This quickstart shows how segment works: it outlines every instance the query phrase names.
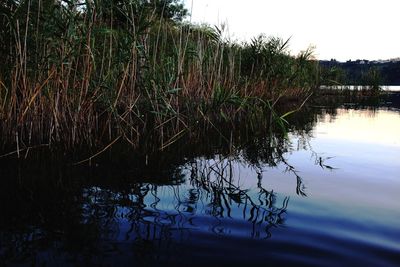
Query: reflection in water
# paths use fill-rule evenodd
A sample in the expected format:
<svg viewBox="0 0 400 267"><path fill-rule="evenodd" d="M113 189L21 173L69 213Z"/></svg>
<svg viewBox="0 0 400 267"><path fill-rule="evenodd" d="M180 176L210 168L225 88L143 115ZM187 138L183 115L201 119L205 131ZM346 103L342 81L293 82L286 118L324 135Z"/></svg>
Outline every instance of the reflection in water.
<svg viewBox="0 0 400 267"><path fill-rule="evenodd" d="M171 150L144 156L137 155L124 167L129 171L119 172L120 167L112 168L100 161L97 168L47 166L45 161L33 164L24 162L17 166L6 163L2 169L1 196L0 240L1 244L0 259L5 262L43 263L76 262L82 264L103 261L104 257L120 253L128 246L132 248L129 254L130 260L150 262L167 260L159 257L172 257L177 244L187 242L192 232L209 232L218 235L260 239L271 238L273 228L284 226L289 196L279 196L271 189L267 189L263 183L263 170L283 164L283 170L294 176L297 182L296 191L300 196L306 196L302 179L294 167L290 165L283 155L295 149L291 141L268 130L257 133L247 132L251 139L243 139L243 131L236 136L218 131L231 137L230 143L218 142L221 138L211 138L211 144L201 146L197 143L181 146L179 152ZM301 144L297 148L306 149L307 131L297 126Z"/></svg>
<svg viewBox="0 0 400 267"><path fill-rule="evenodd" d="M204 210L205 214L210 215L216 219L215 224L212 228L213 232L222 234L231 232L226 228L230 225L225 225L223 219L235 217L250 222L252 228L251 237L255 238L270 237L271 235L269 229L274 226L282 225L284 222L283 216L287 208L289 198L285 197L279 207L276 203L276 195L271 191L266 190L262 185L262 174L258 171L257 180L257 189L254 193L249 189L241 186L239 180L235 178L234 165L239 163L228 159L223 159L216 162L207 160L199 160L190 164L189 170L190 172L190 184L198 190L197 194L202 196L202 200L207 199L209 202Z"/></svg>
<svg viewBox="0 0 400 267"><path fill-rule="evenodd" d="M315 124L328 116L341 119L341 111L331 110L311 110L306 114L297 114L288 138L267 129L262 131L244 128L238 133L220 130L216 136L209 132L201 137L181 142L174 148L152 154L133 152L131 157L119 153L99 160L96 167L62 167L50 164L42 159L33 162L0 161L0 262L7 264L44 265L107 265L123 266L134 263L141 265L155 265L159 263L170 263L181 265L198 260L194 265L203 264L201 258L211 254L225 263L243 261L251 254L254 263L269 250L281 261L279 254L284 250L290 255L301 253L308 255L295 259L306 265L314 265L309 249L332 255L317 246L319 238L326 243L327 236L318 236L316 232L299 232L301 224L288 226L288 215L292 214L294 222L307 215L298 207L309 193L303 181L305 173L301 171L311 168L303 163L299 169L292 161L293 152L303 151L313 167L325 174L336 168L325 163L330 157L323 157L315 152L310 144ZM275 176L283 179L282 183L293 183L293 194L279 192L271 185ZM244 242L243 255L236 253L223 257L226 250L239 241ZM307 212L320 212L317 206ZM309 221L312 226L315 217L310 217ZM270 262L275 262L274 257L269 255ZM222 134L231 138L217 138ZM312 246L308 238L315 239Z"/></svg>
<svg viewBox="0 0 400 267"><path fill-rule="evenodd" d="M316 130L318 138L326 138L344 140L355 142L365 142L369 143L372 139L375 142L387 145L400 145L400 125L394 122L399 118L399 114L386 109L354 110L347 110L342 108L337 110L337 114L334 116L327 116L323 122L329 118L329 122L335 122L333 123L327 123L319 124Z"/></svg>
<svg viewBox="0 0 400 267"><path fill-rule="evenodd" d="M61 257L78 262L97 262L96 257L117 253L126 242L133 246L132 257L136 260L154 260L155 252L160 251L174 253L169 246L173 243L187 241L190 231L198 229L212 232L219 235L228 235L236 232L235 225L231 225L232 220L242 221L249 225L251 238L267 238L271 236L270 229L284 224L284 215L290 198L286 197L278 204L276 194L262 187L262 174L259 172L257 191L240 185L234 176L233 167L236 161L225 158L219 161L215 160L198 159L182 167L178 179L180 183L164 186L143 182L134 182L124 189L81 184L76 185L66 184L60 180L51 184L40 184L40 177L31 177L33 184L16 182L12 187L18 191L2 191L1 248L1 259L6 262L23 261L41 261L54 251L62 250ZM14 202L9 206L4 205L13 194L18 194Z"/></svg>

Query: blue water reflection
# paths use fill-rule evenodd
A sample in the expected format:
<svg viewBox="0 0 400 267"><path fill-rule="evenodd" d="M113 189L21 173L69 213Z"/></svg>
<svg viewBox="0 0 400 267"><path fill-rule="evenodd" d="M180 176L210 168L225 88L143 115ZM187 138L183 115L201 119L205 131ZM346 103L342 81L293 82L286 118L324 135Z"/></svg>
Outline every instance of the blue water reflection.
<svg viewBox="0 0 400 267"><path fill-rule="evenodd" d="M253 150L246 147L234 149L229 152L191 158L178 165L171 171L161 173L160 183L141 177L137 180L127 180L114 186L111 177L84 182L78 181L78 186L49 184L46 179L38 190L15 182L9 191L1 190L2 197L1 212L6 215L0 221L0 259L6 264L16 265L101 266L153 265L166 264L189 266L253 265L350 266L361 264L368 266L396 266L400 261L400 127L400 111L384 109L372 111L368 110L339 109L332 113L322 113L318 115L310 131L292 131L286 141L269 141L268 146ZM20 198L15 192L23 194L24 202L31 196L30 210L17 202L8 209L5 201L8 191ZM274 154L272 158L264 155Z"/></svg>

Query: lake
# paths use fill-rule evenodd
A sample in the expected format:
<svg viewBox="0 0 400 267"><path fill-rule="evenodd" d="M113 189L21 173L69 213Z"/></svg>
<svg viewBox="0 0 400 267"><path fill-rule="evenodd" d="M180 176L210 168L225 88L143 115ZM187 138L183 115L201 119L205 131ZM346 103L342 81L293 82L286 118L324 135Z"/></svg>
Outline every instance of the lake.
<svg viewBox="0 0 400 267"><path fill-rule="evenodd" d="M259 134L224 135L221 142L216 142L212 135L186 149L185 142L151 155L140 154L97 163L90 167L74 166L59 167L45 160L32 163L2 159L0 189L0 263L12 266L157 266L164 264L179 266L293 265L300 266L399 266L400 255L400 110L389 106L377 108L351 106L332 109L319 108L310 110L308 115L296 114L301 120L290 129L286 137L269 131Z"/></svg>
<svg viewBox="0 0 400 267"><path fill-rule="evenodd" d="M399 92L400 90L400 86L396 85L398 86L383 86L382 89L386 91L394 91Z"/></svg>
<svg viewBox="0 0 400 267"><path fill-rule="evenodd" d="M321 86L321 89L336 89L345 90L343 89L358 90L369 89L368 86L356 85L340 85L336 86ZM380 87L383 91L396 92L400 92L400 86L398 85L381 85Z"/></svg>

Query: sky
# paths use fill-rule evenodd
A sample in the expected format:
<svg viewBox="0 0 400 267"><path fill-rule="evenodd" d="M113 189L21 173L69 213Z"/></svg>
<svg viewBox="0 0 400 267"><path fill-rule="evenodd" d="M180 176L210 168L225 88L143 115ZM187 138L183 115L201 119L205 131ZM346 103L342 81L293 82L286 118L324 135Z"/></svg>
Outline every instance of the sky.
<svg viewBox="0 0 400 267"><path fill-rule="evenodd" d="M294 55L310 46L315 47L314 54L318 59L325 60L336 59L341 61L361 59L375 60L396 58L400 57L400 34L398 33L400 24L400 0L184 0L186 6L191 14L190 20L195 23L206 23L212 25L226 24L226 33L234 40L248 40L262 33L268 36L280 37L284 39L290 38L290 51Z"/></svg>

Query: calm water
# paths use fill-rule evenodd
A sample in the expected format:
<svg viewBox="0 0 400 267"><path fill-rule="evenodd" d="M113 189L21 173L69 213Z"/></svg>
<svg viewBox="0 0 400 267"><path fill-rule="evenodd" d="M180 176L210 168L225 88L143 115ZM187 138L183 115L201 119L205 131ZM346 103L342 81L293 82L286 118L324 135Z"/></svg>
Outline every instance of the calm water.
<svg viewBox="0 0 400 267"><path fill-rule="evenodd" d="M360 90L368 88L367 87L360 85L351 85L347 86L322 86L322 88L326 88L343 89L348 89L352 90L356 89ZM382 85L381 88L382 90L387 91L400 92L400 86L396 85Z"/></svg>
<svg viewBox="0 0 400 267"><path fill-rule="evenodd" d="M149 157L133 159L128 170L117 162L90 168L53 168L44 162L31 166L20 166L16 168L7 162L2 165L0 187L0 262L12 266L120 266L169 264L187 266L259 265L334 266L399 266L400 259L400 111L396 109L350 109L340 108L335 110L319 110L301 125L292 128L287 140L272 134L254 138L248 143L233 143L228 148L214 144L209 148L198 144L193 154L182 152L182 148Z"/></svg>
<svg viewBox="0 0 400 267"><path fill-rule="evenodd" d="M400 90L400 86L383 86L383 90L388 91L394 91L399 92Z"/></svg>

